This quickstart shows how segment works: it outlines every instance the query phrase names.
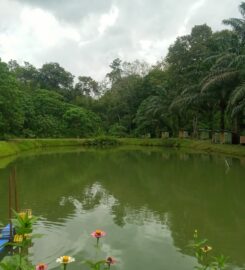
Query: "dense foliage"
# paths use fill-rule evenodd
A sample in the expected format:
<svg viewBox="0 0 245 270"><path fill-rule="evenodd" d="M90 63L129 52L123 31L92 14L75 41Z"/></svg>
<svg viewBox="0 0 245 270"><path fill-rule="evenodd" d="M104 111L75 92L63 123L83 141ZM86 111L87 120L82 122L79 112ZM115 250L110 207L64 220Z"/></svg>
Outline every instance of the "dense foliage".
<svg viewBox="0 0 245 270"><path fill-rule="evenodd" d="M241 18L231 18L222 22L231 29L217 32L213 32L209 26L203 25L194 26L189 35L178 37L174 44L170 46L167 56L164 60L151 67L147 63L137 60L130 63L115 59L110 66L110 71L102 82L96 82L92 77L80 76L75 81L73 75L56 63L46 63L39 69L26 62L22 66L12 59L9 63L0 62L0 134L2 138L11 137L84 137L106 134L122 137L129 136L142 136L149 134L153 137L160 137L162 131L169 131L171 135L176 135L179 129L186 129L196 137L198 129L219 130L227 129L239 134L244 133L245 125L245 1L240 6Z"/></svg>

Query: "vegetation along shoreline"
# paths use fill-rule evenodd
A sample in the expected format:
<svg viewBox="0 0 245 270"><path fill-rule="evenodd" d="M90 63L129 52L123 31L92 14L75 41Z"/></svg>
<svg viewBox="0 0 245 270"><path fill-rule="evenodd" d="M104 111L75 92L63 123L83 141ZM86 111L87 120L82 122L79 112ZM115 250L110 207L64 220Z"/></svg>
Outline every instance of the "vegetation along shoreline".
<svg viewBox="0 0 245 270"><path fill-rule="evenodd" d="M147 138L124 138L102 137L98 137L96 138L90 138L78 139L74 138L66 139L17 139L6 141L0 141L0 158L19 154L25 151L37 149L72 146L72 147L93 146L114 146L118 145L131 146L149 146L168 147L184 149L201 151L213 153L219 153L234 156L245 157L245 147L240 145L215 144L208 140L203 140L181 139L177 138L161 139L157 138L153 139Z"/></svg>

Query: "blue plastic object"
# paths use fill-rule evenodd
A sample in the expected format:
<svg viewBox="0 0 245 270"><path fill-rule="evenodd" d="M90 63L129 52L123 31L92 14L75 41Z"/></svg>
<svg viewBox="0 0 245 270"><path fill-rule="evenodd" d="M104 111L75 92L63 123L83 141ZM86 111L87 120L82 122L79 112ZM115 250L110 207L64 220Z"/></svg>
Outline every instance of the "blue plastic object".
<svg viewBox="0 0 245 270"><path fill-rule="evenodd" d="M3 251L4 247L3 245L7 243L8 242L9 242L11 234L10 236L10 224L7 224L2 230L0 234L0 252ZM12 227L13 234L12 235L14 234L14 231Z"/></svg>
<svg viewBox="0 0 245 270"><path fill-rule="evenodd" d="M9 239L0 239L0 252L2 252L3 251L5 246L3 245L9 242Z"/></svg>

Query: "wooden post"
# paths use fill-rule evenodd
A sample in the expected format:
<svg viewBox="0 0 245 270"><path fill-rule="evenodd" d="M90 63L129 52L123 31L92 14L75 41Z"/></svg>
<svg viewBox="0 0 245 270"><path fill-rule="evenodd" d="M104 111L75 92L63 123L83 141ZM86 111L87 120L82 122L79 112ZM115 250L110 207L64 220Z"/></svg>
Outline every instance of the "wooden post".
<svg viewBox="0 0 245 270"><path fill-rule="evenodd" d="M19 211L18 202L17 190L16 177L16 167L14 167L13 172L13 177L14 191L15 205L15 211L17 212Z"/></svg>
<svg viewBox="0 0 245 270"><path fill-rule="evenodd" d="M13 203L14 205L14 209L17 213L19 211L18 202L18 198L16 180L16 168L14 168L9 177L9 195L8 202L9 200L8 207L8 212L10 228L10 241L14 240L13 239L13 232L12 219L12 215ZM14 203L13 201L14 199Z"/></svg>
<svg viewBox="0 0 245 270"><path fill-rule="evenodd" d="M9 177L9 206L8 204L9 208L9 216L10 232L10 240L11 242L13 237L12 232L12 173Z"/></svg>

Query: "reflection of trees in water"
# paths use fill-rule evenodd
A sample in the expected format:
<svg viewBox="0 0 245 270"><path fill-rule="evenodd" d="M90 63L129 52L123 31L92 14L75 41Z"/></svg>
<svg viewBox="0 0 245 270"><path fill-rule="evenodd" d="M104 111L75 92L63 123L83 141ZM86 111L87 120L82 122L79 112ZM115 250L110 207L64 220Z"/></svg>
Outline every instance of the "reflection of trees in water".
<svg viewBox="0 0 245 270"><path fill-rule="evenodd" d="M224 159L218 156L210 156L202 154L196 155L163 150L149 151L150 148L145 151L138 150L132 151L93 151L84 153L44 155L33 158L20 159L17 163L18 178L20 182L20 197L24 207L32 207L34 212L54 222L66 217L75 211L75 202L79 202L84 211L92 210L103 204L108 207L115 223L122 227L128 223L141 225L145 222L159 222L163 224L167 224L171 231L175 246L183 252L186 252L186 246L193 234L193 230L197 229L206 237L210 239L210 243L216 248L219 253L224 253L232 258L237 265L241 265L245 262L243 257L245 237L244 227L245 223L245 182L241 181L242 170L239 166L239 160L231 160L232 168L226 175ZM0 177L6 177L6 171L1 171ZM0 193L0 203L3 204Z"/></svg>
<svg viewBox="0 0 245 270"><path fill-rule="evenodd" d="M114 204L111 208L111 213L113 217L113 219L115 223L116 224L121 227L122 227L126 224L125 219L127 215L127 210L125 206L120 204L120 202L119 204L118 202Z"/></svg>
<svg viewBox="0 0 245 270"><path fill-rule="evenodd" d="M95 208L101 205L102 201L105 198L106 194L105 192L99 184L94 184L90 187L86 187L83 193L81 201L82 205L84 210L90 210Z"/></svg>

